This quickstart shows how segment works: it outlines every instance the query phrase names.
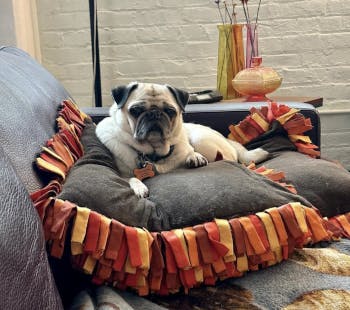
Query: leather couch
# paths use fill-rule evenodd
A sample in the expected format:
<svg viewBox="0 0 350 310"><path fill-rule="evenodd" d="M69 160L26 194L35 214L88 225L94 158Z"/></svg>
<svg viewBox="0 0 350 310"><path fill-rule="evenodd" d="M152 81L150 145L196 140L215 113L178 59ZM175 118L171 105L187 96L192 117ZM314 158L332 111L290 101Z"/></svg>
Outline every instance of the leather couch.
<svg viewBox="0 0 350 310"><path fill-rule="evenodd" d="M69 266L56 261L50 265L46 252L44 237L40 219L30 199L29 193L43 186L45 182L45 178L40 178L33 164L34 159L45 143L55 132L55 120L58 108L63 99L71 98L69 94L64 88L49 72L23 51L13 47L0 47L0 171L1 175L0 198L0 229L1 233L0 248L0 270L1 286L0 309L62 309L82 286L86 285L86 281L71 270ZM185 120L200 122L211 126L226 134L230 123L239 121L246 115L251 104L226 104L196 105L188 106L185 116ZM303 113L312 118L316 126L310 134L316 144L319 144L319 136L318 115L311 105L292 103L301 108ZM106 109L89 109L84 109L95 117L96 122L106 115Z"/></svg>

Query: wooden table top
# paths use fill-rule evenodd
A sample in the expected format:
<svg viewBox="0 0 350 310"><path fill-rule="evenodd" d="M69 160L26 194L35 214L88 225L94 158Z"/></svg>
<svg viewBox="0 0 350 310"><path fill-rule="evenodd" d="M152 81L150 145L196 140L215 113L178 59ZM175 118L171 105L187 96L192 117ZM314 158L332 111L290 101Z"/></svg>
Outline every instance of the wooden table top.
<svg viewBox="0 0 350 310"><path fill-rule="evenodd" d="M269 99L278 103L287 102L296 102L307 103L312 105L316 108L318 107L322 107L323 103L323 99L322 97L318 97L298 96L275 96L271 95L273 96L269 96ZM237 98L225 100L220 101L220 102L225 103L225 102L230 103L241 103L247 101L246 97L239 97L241 98Z"/></svg>

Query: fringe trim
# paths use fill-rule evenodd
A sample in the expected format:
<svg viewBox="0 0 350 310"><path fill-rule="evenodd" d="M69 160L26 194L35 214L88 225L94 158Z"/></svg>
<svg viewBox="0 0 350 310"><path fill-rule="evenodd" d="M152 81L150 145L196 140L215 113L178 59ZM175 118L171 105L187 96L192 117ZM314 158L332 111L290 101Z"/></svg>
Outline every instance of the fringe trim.
<svg viewBox="0 0 350 310"><path fill-rule="evenodd" d="M297 109L291 108L285 105L279 104L270 101L267 107L265 106L258 109L254 107L250 109L250 115L236 125L230 125L229 127L230 133L228 137L230 139L238 142L244 145L248 143L262 134L268 131L272 122L277 120L287 132L290 140L297 148L298 152L303 153L315 158L321 156L317 146L313 144L309 137L303 133L313 128L310 118L305 118Z"/></svg>
<svg viewBox="0 0 350 310"><path fill-rule="evenodd" d="M33 193L31 197L42 221L50 255L61 258L65 249L69 244L67 238L67 230L71 227L70 247L73 267L91 275L93 283L100 284L107 283L121 289L129 287L135 289L139 295L146 295L152 292L163 295L177 292L182 288L187 293L189 289L201 284L214 285L216 281L232 277L239 277L249 270L256 270L270 266L287 259L295 248L300 248L307 244L323 241L337 240L342 237L350 238L350 212L327 220L321 217L317 209L305 207L299 203L291 203L254 214L228 220L219 219L192 227L159 232L150 232L144 228L126 226L114 219L110 219L89 209L80 207L68 201L64 201L56 198L62 187L66 174L83 152L79 139L84 126L83 120L87 117L70 101L65 101L57 119L59 131L47 144L38 158L37 163L39 168L52 173L52 181L45 187ZM269 171L265 168L259 168L258 173L268 175L272 180L279 181L283 175L279 172Z"/></svg>
<svg viewBox="0 0 350 310"><path fill-rule="evenodd" d="M281 171L274 171L276 170L269 168L264 167L266 166L261 166L257 168L254 162L252 162L246 167L249 169L259 174L264 176L273 181L279 184L287 189L291 192L295 194L297 194L297 190L296 189L293 185L289 183L285 183L285 173Z"/></svg>

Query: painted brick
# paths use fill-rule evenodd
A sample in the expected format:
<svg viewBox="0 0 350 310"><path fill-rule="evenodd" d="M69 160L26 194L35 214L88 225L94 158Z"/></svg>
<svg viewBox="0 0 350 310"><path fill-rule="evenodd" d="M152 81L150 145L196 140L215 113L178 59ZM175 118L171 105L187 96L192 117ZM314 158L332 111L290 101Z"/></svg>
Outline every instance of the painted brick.
<svg viewBox="0 0 350 310"><path fill-rule="evenodd" d="M90 48L91 50L91 38L90 29L81 29L83 30L73 31L64 31L61 36L63 46L67 48L73 48L77 50L79 50L82 48Z"/></svg>
<svg viewBox="0 0 350 310"><path fill-rule="evenodd" d="M350 152L350 112L346 112L328 112L320 113L321 125L321 153L323 157L338 160L346 169L350 170L350 158L348 155Z"/></svg>
<svg viewBox="0 0 350 310"><path fill-rule="evenodd" d="M307 0L309 1L297 2L288 1L281 3L280 1L276 2L269 2L269 4L264 4L261 9L262 19L260 20L269 19L291 19L307 17L324 15L326 9L325 5L327 1L315 0Z"/></svg>
<svg viewBox="0 0 350 310"><path fill-rule="evenodd" d="M88 11L79 11L81 12L76 12L62 13L60 12L53 14L48 15L39 19L39 25L40 31L79 31L82 29L89 27L89 15ZM39 13L40 15L40 10Z"/></svg>
<svg viewBox="0 0 350 310"><path fill-rule="evenodd" d="M342 16L342 21L343 29L347 30L350 29L350 17L348 16Z"/></svg>
<svg viewBox="0 0 350 310"><path fill-rule="evenodd" d="M345 111L350 109L350 104L349 100L339 100L335 98L331 102L331 108L333 107L333 109L338 110ZM326 110L333 110L328 107L330 106L328 105L326 106L318 109L321 111L325 109ZM350 116L348 120L347 118L347 122L350 122ZM350 142L350 139L349 140Z"/></svg>
<svg viewBox="0 0 350 310"><path fill-rule="evenodd" d="M41 10L45 10L46 14L68 13L77 12L88 12L89 5L89 1L75 0L74 1L68 0L63 0L55 1L55 5L53 5L53 1L51 0L37 0L37 5L39 9L39 14Z"/></svg>
<svg viewBox="0 0 350 310"><path fill-rule="evenodd" d="M329 15L349 15L350 9L350 3L349 1L339 0L329 0L324 2L326 2L326 13Z"/></svg>
<svg viewBox="0 0 350 310"><path fill-rule="evenodd" d="M155 1L144 1L142 0L124 1L106 0L102 0L98 2L99 8L99 9L103 11L110 11L131 10L140 10L149 9L151 5L152 6L154 5Z"/></svg>
<svg viewBox="0 0 350 310"><path fill-rule="evenodd" d="M43 49L44 55L44 60L46 64L62 65L63 70L71 65L77 66L80 64L90 63L91 59L91 51L90 47L80 48L79 49L75 48L70 48L65 47L63 48L47 48ZM47 53L51 55L50 59L46 58Z"/></svg>
<svg viewBox="0 0 350 310"><path fill-rule="evenodd" d="M324 67L330 66L334 66L345 67L350 65L349 57L347 56L345 48L343 49L334 49L330 47L322 50L306 51L298 55L301 58L305 68L317 66ZM342 67L338 70L342 71Z"/></svg>
<svg viewBox="0 0 350 310"><path fill-rule="evenodd" d="M46 48L56 48L63 47L63 38L62 40L63 35L61 32L55 31L46 31L41 33L41 41L44 42L45 42L45 46L42 45L41 47L42 51ZM48 52L47 55L51 55ZM49 56L49 58L53 58L50 56Z"/></svg>
<svg viewBox="0 0 350 310"><path fill-rule="evenodd" d="M88 94L90 97L92 93L91 88L92 84L91 77L90 79L86 79L70 80L68 92L69 90L69 93L74 94L74 98L78 97L76 96L82 97L86 96ZM89 103L91 103L91 97L89 100Z"/></svg>
<svg viewBox="0 0 350 310"><path fill-rule="evenodd" d="M127 83L133 80L168 83L191 90L216 88L217 46L218 37L216 25L221 21L214 1L192 0L152 0L148 1L134 0L126 1L102 0L97 2L98 12L102 83L104 104L111 105L109 92L113 85ZM348 53L350 46L350 1L340 0L279 0L278 2L262 1L260 12L259 39L259 49L263 57L263 65L275 68L283 77L283 84L276 94L284 95L323 96L326 109L344 108L350 105L349 81L350 59ZM90 105L92 93L91 86L87 81L91 80L92 74L88 0L70 0L37 0L41 44L44 65L61 81L80 105ZM240 5L237 5L238 21L244 22L244 16ZM258 1L250 1L251 15L255 14Z"/></svg>
<svg viewBox="0 0 350 310"><path fill-rule="evenodd" d="M92 82L92 67L91 63L81 63L77 64L72 64L65 66L54 64L44 66L51 72L56 72L55 76L66 86L65 80L66 82L67 80L67 87L69 90L69 83L71 80L75 80L90 79ZM87 89L88 93L92 91ZM74 93L72 93L73 98L74 97Z"/></svg>
<svg viewBox="0 0 350 310"><path fill-rule="evenodd" d="M278 55L268 54L263 56L263 64L266 66L271 67L275 67L276 71L277 69L275 64L277 63L282 64L288 68L297 68L302 66L302 61L298 54L290 54L284 53L286 54L276 54Z"/></svg>
<svg viewBox="0 0 350 310"><path fill-rule="evenodd" d="M110 53L111 49L107 46L101 46L101 55L116 55L115 57L121 61L130 59L135 60L140 60L144 62L147 62L151 60L164 60L162 59L191 61L201 59L207 60L208 58L207 52L211 50L214 54L218 48L209 42L194 42L186 43L188 42L179 43L167 42L169 43L145 44L137 44L119 45L111 50L115 52ZM135 56L130 57L131 53Z"/></svg>
<svg viewBox="0 0 350 310"><path fill-rule="evenodd" d="M79 104L80 107L94 107L92 96L91 94L87 93L86 94L81 96L77 95L73 97L76 103Z"/></svg>

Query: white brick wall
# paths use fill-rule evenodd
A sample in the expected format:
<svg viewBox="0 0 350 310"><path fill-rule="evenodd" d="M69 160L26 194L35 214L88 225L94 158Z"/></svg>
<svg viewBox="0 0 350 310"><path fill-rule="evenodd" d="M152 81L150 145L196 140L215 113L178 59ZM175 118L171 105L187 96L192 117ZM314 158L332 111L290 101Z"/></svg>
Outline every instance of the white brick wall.
<svg viewBox="0 0 350 310"><path fill-rule="evenodd" d="M350 121L350 111L328 111L320 114L321 122L321 152L323 157L330 159L338 160L346 169L350 171Z"/></svg>
<svg viewBox="0 0 350 310"><path fill-rule="evenodd" d="M113 85L126 83L132 80L164 82L191 90L215 88L216 84L217 49L217 33L216 24L221 23L214 1L194 0L151 0L147 1L133 0L128 1L98 0L98 8L101 67L104 105L111 105L110 90ZM283 95L324 96L325 108L350 108L350 52L350 0L291 0L263 1L260 12L259 43L264 65L274 67L284 78L282 86L276 93ZM58 77L81 106L91 106L91 86L92 72L88 4L88 0L37 0L43 63L54 75ZM250 0L251 15L255 15L257 1ZM239 4L237 8L239 21L243 22L243 12Z"/></svg>
<svg viewBox="0 0 350 310"><path fill-rule="evenodd" d="M0 45L16 45L16 36L15 31L13 11L12 2L8 1L1 1L0 4L0 36L1 40L0 41Z"/></svg>

